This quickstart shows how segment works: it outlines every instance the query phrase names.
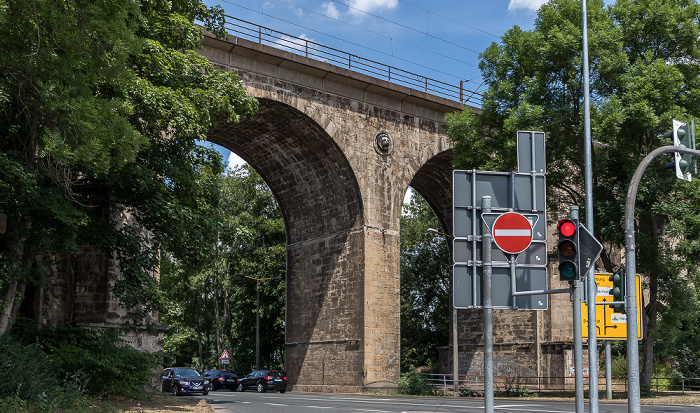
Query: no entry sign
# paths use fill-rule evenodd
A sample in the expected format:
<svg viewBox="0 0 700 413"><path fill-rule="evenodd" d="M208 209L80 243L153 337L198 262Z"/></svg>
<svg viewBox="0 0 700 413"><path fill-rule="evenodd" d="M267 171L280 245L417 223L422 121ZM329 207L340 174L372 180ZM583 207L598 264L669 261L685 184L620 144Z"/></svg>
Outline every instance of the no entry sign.
<svg viewBox="0 0 700 413"><path fill-rule="evenodd" d="M510 254L517 254L528 248L532 240L532 226L525 216L515 212L509 212L501 215L496 219L493 225L493 239L497 246L504 252Z"/></svg>

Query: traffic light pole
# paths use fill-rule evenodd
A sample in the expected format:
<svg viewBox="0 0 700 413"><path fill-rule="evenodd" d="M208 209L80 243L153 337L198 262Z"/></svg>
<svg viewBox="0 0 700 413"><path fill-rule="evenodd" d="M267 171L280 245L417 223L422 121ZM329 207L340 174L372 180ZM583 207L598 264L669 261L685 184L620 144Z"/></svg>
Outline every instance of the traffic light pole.
<svg viewBox="0 0 700 413"><path fill-rule="evenodd" d="M583 376L583 366L582 335L581 290L580 281L574 280L571 284L573 291L573 319L574 341L574 363L575 385L575 397L576 413L584 413L584 399ZM570 206L570 215L571 219L577 222L579 217L579 206Z"/></svg>
<svg viewBox="0 0 700 413"><path fill-rule="evenodd" d="M582 44L584 103L584 174L586 226L590 233L594 234L592 179L592 149L590 105L589 74L588 38L587 17L587 0L582 0ZM598 413L598 375L597 332L595 323L589 321L588 342L589 388L589 413ZM588 320L596 320L595 300L597 289L593 264L585 278L584 286L586 287L588 310Z"/></svg>
<svg viewBox="0 0 700 413"><path fill-rule="evenodd" d="M662 146L649 153L638 166L632 178L626 199L624 224L625 228L625 250L627 281L626 311L628 315L627 320L627 338L628 380L629 385L628 396L628 413L641 413L638 346L637 333L637 318L636 277L635 234L634 225L636 196L642 175L652 160L662 154L669 153L682 153L700 157L700 151L676 146Z"/></svg>

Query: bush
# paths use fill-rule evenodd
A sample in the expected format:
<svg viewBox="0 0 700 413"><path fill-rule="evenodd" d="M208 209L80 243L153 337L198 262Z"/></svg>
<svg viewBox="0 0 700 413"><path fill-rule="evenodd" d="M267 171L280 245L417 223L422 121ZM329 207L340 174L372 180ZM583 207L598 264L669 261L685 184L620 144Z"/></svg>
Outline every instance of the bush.
<svg viewBox="0 0 700 413"><path fill-rule="evenodd" d="M26 346L6 334L0 337L0 378L0 399L16 399L28 402L38 402L45 398L47 394L55 392L58 388L59 382L49 359L43 351L34 344Z"/></svg>
<svg viewBox="0 0 700 413"><path fill-rule="evenodd" d="M64 326L53 328L37 329L29 323L20 326L16 325L11 333L27 344L35 342L50 358L57 377L64 389L69 388L92 395L100 395L104 394L117 395L131 394L140 391L142 387L148 384L153 375L153 369L159 366L159 356L133 349L115 332L99 331L69 326Z"/></svg>
<svg viewBox="0 0 700 413"><path fill-rule="evenodd" d="M411 368L409 372L402 373L398 384L400 393L408 395L429 396L436 395L436 392L425 377L417 372L415 368Z"/></svg>

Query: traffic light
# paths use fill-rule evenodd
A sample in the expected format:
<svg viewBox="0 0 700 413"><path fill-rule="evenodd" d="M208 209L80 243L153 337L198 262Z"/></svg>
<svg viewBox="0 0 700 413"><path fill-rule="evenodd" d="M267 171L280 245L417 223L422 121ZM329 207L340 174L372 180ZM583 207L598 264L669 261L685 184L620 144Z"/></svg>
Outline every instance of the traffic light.
<svg viewBox="0 0 700 413"><path fill-rule="evenodd" d="M613 282L613 287L610 291L610 293L613 297L613 301L624 301L625 297L626 288L626 273L624 269L614 273L608 279ZM624 304L614 304L610 306L615 313L625 313L625 308Z"/></svg>
<svg viewBox="0 0 700 413"><path fill-rule="evenodd" d="M579 240L578 221L573 219L561 219L557 225L558 237L558 242L559 264L558 268L561 281L573 281L578 279L579 271Z"/></svg>
<svg viewBox="0 0 700 413"><path fill-rule="evenodd" d="M668 132L664 133L664 138L668 139L673 138L673 145L686 148L694 149L690 127L687 123L684 123L674 119L673 122L673 130ZM680 179L683 179L690 182L692 178L693 159L692 155L677 153L674 153L674 162L667 164L667 168L675 168L676 176Z"/></svg>

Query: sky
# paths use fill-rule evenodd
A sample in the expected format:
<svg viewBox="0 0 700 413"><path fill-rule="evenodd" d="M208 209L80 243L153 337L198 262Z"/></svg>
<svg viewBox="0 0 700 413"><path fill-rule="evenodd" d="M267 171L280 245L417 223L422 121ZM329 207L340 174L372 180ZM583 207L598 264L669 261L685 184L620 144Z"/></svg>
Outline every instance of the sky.
<svg viewBox="0 0 700 413"><path fill-rule="evenodd" d="M533 29L536 12L546 0L289 0L204 0L208 6L220 5L226 15L228 30L246 31L254 25L274 30L273 37L293 42L303 39L452 85L458 85L462 81L465 88L474 91L484 91L478 67L479 56L492 42L497 42L506 31L516 25L525 30ZM217 147L229 166L239 165L245 161L226 149Z"/></svg>

